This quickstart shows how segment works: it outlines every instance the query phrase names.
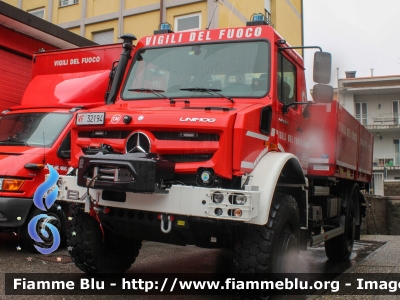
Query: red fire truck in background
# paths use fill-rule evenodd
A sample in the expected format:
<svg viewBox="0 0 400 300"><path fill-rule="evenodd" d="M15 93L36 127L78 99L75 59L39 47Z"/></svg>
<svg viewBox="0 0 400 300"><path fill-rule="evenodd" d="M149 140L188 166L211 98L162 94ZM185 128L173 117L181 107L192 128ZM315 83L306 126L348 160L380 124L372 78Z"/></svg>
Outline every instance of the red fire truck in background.
<svg viewBox="0 0 400 300"><path fill-rule="evenodd" d="M317 51L315 55L313 102L307 102L303 60L294 49L308 47L292 47L269 26L261 22L249 22L247 27L182 32L160 31L139 41L130 59L133 36L124 35L124 50L105 106L77 113L72 130L72 165L77 171L76 176L60 176L58 200L75 203L68 236L69 252L78 268L85 272L124 272L135 261L144 240L181 245L234 249L233 268L238 273L291 272L294 267L298 252L323 241L329 259L346 260L350 257L355 239L359 239L362 216L366 213L362 191L368 189L372 171L372 135L333 99L333 89L329 86L331 58L329 53Z"/></svg>
<svg viewBox="0 0 400 300"><path fill-rule="evenodd" d="M0 112L0 231L20 231L26 247L35 251L32 240L27 232L27 225L30 219L35 215L42 212L33 205L33 195L39 185L45 181L45 174L48 174L47 164L51 165L61 174L66 174L70 165L71 135L70 130L75 118L77 111L83 111L104 104L104 98L110 79L110 68L119 57L121 52L121 44L97 46L76 49L48 51L34 54L32 64L32 78L23 95L21 104ZM48 215L55 217L50 222L57 226L65 238L65 205L61 204L50 208ZM52 242L52 237L41 234L41 229L49 230L42 221L37 231L44 241L43 247Z"/></svg>
<svg viewBox="0 0 400 300"><path fill-rule="evenodd" d="M96 43L49 22L43 19L7 3L7 1L0 1L0 108L0 112L12 106L20 105L23 94L31 79L32 71L32 59L35 52L98 45Z"/></svg>

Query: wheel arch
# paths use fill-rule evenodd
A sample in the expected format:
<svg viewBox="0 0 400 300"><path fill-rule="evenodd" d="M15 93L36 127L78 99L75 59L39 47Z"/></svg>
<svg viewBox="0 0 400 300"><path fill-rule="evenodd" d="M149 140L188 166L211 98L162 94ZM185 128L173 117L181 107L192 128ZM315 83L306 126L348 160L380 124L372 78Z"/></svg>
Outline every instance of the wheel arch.
<svg viewBox="0 0 400 300"><path fill-rule="evenodd" d="M268 222L269 214L274 194L278 191L292 196L294 197L300 210L301 227L306 220L306 213L302 213L307 207L307 199L304 188L308 186L308 181L304 174L300 163L297 157L290 153L270 152L263 156L263 157L250 174L251 178L249 184L250 185L259 187L260 194L259 211L258 216L249 222L254 224L263 225Z"/></svg>

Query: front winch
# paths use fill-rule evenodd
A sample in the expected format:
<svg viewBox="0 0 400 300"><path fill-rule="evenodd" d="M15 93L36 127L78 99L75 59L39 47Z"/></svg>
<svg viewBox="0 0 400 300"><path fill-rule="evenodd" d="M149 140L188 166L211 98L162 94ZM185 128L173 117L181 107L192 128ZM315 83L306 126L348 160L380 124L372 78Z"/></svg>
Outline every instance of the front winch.
<svg viewBox="0 0 400 300"><path fill-rule="evenodd" d="M158 191L156 184L165 179L174 179L175 163L161 159L155 155L140 153L128 153L123 155L113 154L105 154L99 153L95 155L86 155L79 157L78 178L77 182L79 186L121 192L126 192L153 193Z"/></svg>

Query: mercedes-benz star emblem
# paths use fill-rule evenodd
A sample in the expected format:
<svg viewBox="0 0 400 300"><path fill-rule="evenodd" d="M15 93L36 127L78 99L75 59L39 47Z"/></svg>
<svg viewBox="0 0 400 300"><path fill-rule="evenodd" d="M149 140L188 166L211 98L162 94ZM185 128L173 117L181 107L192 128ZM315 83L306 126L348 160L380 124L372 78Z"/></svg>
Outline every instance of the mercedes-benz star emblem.
<svg viewBox="0 0 400 300"><path fill-rule="evenodd" d="M150 140L148 136L145 133L141 132L134 132L128 139L126 146L126 149L127 153L134 153L141 152L146 154L150 153Z"/></svg>

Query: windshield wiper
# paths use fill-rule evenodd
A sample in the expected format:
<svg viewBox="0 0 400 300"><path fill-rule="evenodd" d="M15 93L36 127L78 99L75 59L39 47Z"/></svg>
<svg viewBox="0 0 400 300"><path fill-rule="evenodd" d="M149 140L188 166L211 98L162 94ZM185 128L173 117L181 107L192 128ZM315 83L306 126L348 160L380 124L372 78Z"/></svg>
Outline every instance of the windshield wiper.
<svg viewBox="0 0 400 300"><path fill-rule="evenodd" d="M212 95L219 95L219 96L229 100L233 103L236 102L231 97L223 95L224 94L218 93L222 91L219 89L213 89L205 88L195 87L193 88L182 88L179 90L185 91L200 92L204 92L208 93Z"/></svg>
<svg viewBox="0 0 400 300"><path fill-rule="evenodd" d="M9 136L7 140L0 141L0 143L16 143L21 144L25 146L29 146L26 142L21 139L14 137Z"/></svg>
<svg viewBox="0 0 400 300"><path fill-rule="evenodd" d="M164 90L154 89L142 88L139 88L135 89L128 89L128 91L136 92L147 93L152 93L157 96L161 98L169 99L172 104L173 102L174 104L175 100L163 94L161 94L165 92Z"/></svg>

